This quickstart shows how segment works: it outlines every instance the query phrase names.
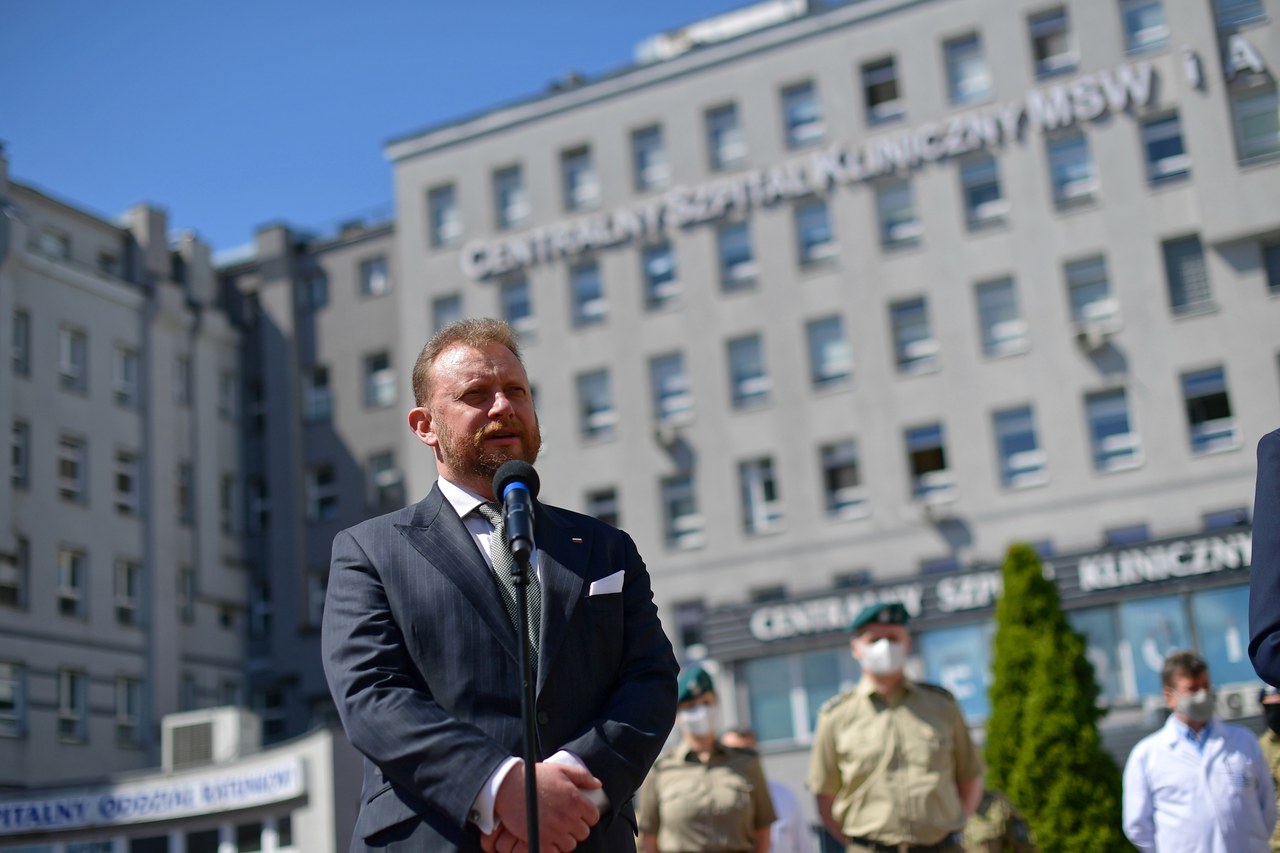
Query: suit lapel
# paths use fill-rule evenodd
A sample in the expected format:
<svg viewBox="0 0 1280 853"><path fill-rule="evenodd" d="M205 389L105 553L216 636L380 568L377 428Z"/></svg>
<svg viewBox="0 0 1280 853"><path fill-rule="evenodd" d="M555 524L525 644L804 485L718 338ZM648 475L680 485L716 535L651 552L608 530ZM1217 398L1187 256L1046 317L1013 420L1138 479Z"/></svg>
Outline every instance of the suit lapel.
<svg viewBox="0 0 1280 853"><path fill-rule="evenodd" d="M500 645L515 660L520 660L515 631L500 599L492 573L462 521L444 498L437 486L416 506L412 521L407 525L396 525L397 529L435 570L449 579L469 601L490 629Z"/></svg>
<svg viewBox="0 0 1280 853"><path fill-rule="evenodd" d="M567 635L569 623L582 595L585 567L589 564L590 542L582 531L561 525L538 504L536 537L542 592L542 620L539 650L537 688L540 692L552 664Z"/></svg>

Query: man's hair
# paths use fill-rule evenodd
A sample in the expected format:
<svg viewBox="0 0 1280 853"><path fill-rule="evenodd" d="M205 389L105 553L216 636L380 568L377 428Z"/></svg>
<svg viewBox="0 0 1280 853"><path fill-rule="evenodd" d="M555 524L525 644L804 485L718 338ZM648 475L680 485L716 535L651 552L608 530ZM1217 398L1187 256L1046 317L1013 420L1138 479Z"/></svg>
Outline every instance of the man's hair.
<svg viewBox="0 0 1280 853"><path fill-rule="evenodd" d="M749 727L737 727L726 730L725 734L733 735L752 742L757 742L757 737L755 731Z"/></svg>
<svg viewBox="0 0 1280 853"><path fill-rule="evenodd" d="M1197 678L1208 671L1207 663L1201 656L1191 650L1179 650L1170 653L1164 661L1161 673L1162 687L1172 689L1174 679L1179 676Z"/></svg>
<svg viewBox="0 0 1280 853"><path fill-rule="evenodd" d="M523 366L516 333L506 321L489 318L459 320L448 324L435 333L425 344L417 358L413 369L412 380L415 403L418 407L427 407L431 398L430 368L444 351L456 345L465 345L479 350L494 343L503 345L513 353Z"/></svg>

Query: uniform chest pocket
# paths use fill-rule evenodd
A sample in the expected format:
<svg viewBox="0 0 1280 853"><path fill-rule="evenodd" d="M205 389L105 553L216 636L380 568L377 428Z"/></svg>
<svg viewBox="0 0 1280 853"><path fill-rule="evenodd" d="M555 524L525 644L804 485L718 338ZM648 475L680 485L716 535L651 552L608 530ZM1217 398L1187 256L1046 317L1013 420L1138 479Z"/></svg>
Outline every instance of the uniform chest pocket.
<svg viewBox="0 0 1280 853"><path fill-rule="evenodd" d="M950 732L933 729L920 725L902 733L902 751L911 766L937 771L949 770L952 764L952 740Z"/></svg>

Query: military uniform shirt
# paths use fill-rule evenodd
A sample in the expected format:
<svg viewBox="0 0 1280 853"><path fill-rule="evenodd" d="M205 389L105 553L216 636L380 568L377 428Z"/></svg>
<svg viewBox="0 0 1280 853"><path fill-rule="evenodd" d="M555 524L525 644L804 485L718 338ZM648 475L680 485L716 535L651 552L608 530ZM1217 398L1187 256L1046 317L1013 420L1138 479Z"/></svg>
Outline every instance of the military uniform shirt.
<svg viewBox="0 0 1280 853"><path fill-rule="evenodd" d="M710 853L738 853L755 850L757 830L768 828L776 818L759 758L755 751L725 747L717 742L707 763L700 762L695 750L684 744L658 758L640 790L638 814L639 830L656 837L661 852L703 851Z"/></svg>
<svg viewBox="0 0 1280 853"><path fill-rule="evenodd" d="M984 794L978 809L968 819L963 832L963 845L966 853L1037 853L1038 849L1025 819L1005 796L997 792L988 790Z"/></svg>
<svg viewBox="0 0 1280 853"><path fill-rule="evenodd" d="M856 687L828 701L819 712L807 784L814 794L833 797L832 814L848 837L866 837L884 844L933 844L964 827L966 818L957 782L979 778L983 767L955 698L942 688L904 680L889 696L881 696L866 677Z"/></svg>
<svg viewBox="0 0 1280 853"><path fill-rule="evenodd" d="M1277 789L1280 793L1280 737L1267 729L1259 738L1259 743ZM1279 820L1270 840L1270 850L1280 852L1280 822Z"/></svg>

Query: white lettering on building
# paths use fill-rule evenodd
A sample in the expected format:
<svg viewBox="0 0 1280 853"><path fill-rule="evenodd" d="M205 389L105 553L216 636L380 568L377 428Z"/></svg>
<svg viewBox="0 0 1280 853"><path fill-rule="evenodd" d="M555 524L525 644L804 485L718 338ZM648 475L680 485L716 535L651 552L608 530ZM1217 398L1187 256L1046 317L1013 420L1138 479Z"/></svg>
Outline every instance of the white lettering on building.
<svg viewBox="0 0 1280 853"><path fill-rule="evenodd" d="M798 636L846 630L855 615L867 605L882 602L901 602L912 617L918 617L922 611L923 586L917 582L840 596L833 596L799 602L781 603L757 609L749 617L749 630L756 640L766 642Z"/></svg>
<svg viewBox="0 0 1280 853"><path fill-rule="evenodd" d="M1251 564L1251 536L1245 532L1217 537L1207 537L1084 557L1078 563L1079 586L1082 591L1105 590L1247 567Z"/></svg>

